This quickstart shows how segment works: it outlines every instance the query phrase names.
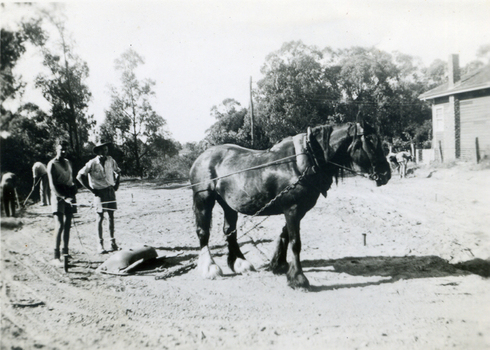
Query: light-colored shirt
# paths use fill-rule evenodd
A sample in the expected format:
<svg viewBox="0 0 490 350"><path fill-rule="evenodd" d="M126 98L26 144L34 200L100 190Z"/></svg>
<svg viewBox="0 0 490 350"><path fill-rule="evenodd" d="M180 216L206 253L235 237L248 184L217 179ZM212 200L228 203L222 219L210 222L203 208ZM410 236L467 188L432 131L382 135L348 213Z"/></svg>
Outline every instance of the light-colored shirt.
<svg viewBox="0 0 490 350"><path fill-rule="evenodd" d="M40 177L47 174L47 170L46 166L43 163L39 162L35 162L32 168L33 173L33 177L36 178Z"/></svg>
<svg viewBox="0 0 490 350"><path fill-rule="evenodd" d="M411 158L411 156L409 152L403 151L396 154L396 158L397 162L401 162L406 161Z"/></svg>
<svg viewBox="0 0 490 350"><path fill-rule="evenodd" d="M103 189L115 185L115 173L119 173L120 170L115 160L111 156L107 156L103 167L99 155L89 161L85 165L79 172L77 178L80 174L88 176L89 181L89 185L94 189Z"/></svg>
<svg viewBox="0 0 490 350"><path fill-rule="evenodd" d="M10 172L7 172L2 175L0 186L3 188L4 187L9 187L14 188L15 186L15 174Z"/></svg>

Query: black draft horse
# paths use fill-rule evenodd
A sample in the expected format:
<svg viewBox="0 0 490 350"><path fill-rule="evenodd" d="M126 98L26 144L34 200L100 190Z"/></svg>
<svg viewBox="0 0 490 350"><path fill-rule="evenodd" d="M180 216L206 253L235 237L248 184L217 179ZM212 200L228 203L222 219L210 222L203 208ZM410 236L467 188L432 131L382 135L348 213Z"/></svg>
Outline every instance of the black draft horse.
<svg viewBox="0 0 490 350"><path fill-rule="evenodd" d="M383 151L380 139L372 127L364 123L349 123L336 126L323 125L308 129L309 132L286 138L268 150L252 150L228 144L211 147L197 158L190 171L190 179L193 190L194 210L201 251L199 257L198 268L204 277L212 279L223 274L220 267L215 264L208 247L212 212L216 200L224 210L224 232L228 246L228 265L236 273L243 273L254 270L253 265L246 260L238 245L236 228L238 213L261 216L285 214L286 223L278 240L276 249L270 264L270 269L276 274L287 273L288 284L293 288L309 288L309 282L303 273L300 260L301 241L300 236L300 221L308 211L314 207L321 193L325 196L333 181L333 177L337 177L340 169L348 169L370 177L379 186L386 184L391 177L391 171ZM288 265L286 258L288 244L291 244L293 259Z"/></svg>

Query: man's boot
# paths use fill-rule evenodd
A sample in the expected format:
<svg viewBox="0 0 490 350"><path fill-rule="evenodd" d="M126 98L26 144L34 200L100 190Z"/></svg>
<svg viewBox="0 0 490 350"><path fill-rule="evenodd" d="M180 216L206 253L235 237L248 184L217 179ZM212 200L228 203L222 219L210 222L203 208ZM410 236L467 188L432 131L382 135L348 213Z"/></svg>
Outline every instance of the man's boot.
<svg viewBox="0 0 490 350"><path fill-rule="evenodd" d="M71 255L69 255L69 249L67 248L63 248L62 251L62 255L65 257L71 258Z"/></svg>
<svg viewBox="0 0 490 350"><path fill-rule="evenodd" d="M120 249L119 248L116 243L115 240L115 238L111 238L111 249L112 251L116 251Z"/></svg>
<svg viewBox="0 0 490 350"><path fill-rule="evenodd" d="M98 251L99 254L104 254L108 252L104 249L103 241L102 238L99 242L99 246Z"/></svg>

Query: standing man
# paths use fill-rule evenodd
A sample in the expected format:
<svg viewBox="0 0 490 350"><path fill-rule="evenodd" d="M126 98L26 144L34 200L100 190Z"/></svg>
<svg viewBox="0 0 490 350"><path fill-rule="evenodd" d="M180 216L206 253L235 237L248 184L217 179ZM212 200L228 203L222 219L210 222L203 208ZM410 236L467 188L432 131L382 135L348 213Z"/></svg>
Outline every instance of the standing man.
<svg viewBox="0 0 490 350"><path fill-rule="evenodd" d="M16 183L17 181L15 173L8 172L2 175L0 184L1 190L1 199L3 207L5 211L6 217L11 217L9 216L15 217L16 211L16 199L18 199L16 188Z"/></svg>
<svg viewBox="0 0 490 350"><path fill-rule="evenodd" d="M71 162L65 158L68 147L67 141L63 140L58 140L56 147L56 157L49 161L47 168L48 179L51 190L51 205L55 221L55 244L53 265L62 267L63 263L60 258L60 248L61 240L63 240L63 246L62 253L64 257L68 256L68 248L70 233L71 223L74 213L76 213L76 198L77 188L73 180L73 175Z"/></svg>
<svg viewBox="0 0 490 350"><path fill-rule="evenodd" d="M114 251L119 249L116 243L114 235L115 228L114 225L114 212L117 208L115 192L119 188L120 170L116 162L112 157L108 155L110 142L97 144L93 149L96 157L87 162L83 168L79 172L76 179L85 187L94 194L94 202L97 214L97 229L99 241L98 253L103 254L108 252L104 249L103 238L103 228L104 212L108 212L109 222L109 227L111 243L111 250Z"/></svg>
<svg viewBox="0 0 490 350"><path fill-rule="evenodd" d="M40 199L42 202L42 206L46 206L46 205L50 204L50 196L49 181L46 166L40 162L35 162L32 168L33 176L33 186L31 192L35 190L37 183L39 183L39 189Z"/></svg>

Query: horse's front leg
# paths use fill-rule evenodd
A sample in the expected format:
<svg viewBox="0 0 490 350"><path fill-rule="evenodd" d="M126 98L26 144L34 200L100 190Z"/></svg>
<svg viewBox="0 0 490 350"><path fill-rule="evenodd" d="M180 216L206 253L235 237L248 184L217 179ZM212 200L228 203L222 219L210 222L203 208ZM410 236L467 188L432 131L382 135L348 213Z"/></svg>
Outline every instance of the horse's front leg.
<svg viewBox="0 0 490 350"><path fill-rule="evenodd" d="M194 195L194 212L196 220L196 225L197 227L196 232L199 239L201 251L200 250L198 265L198 269L203 277L209 279L215 279L215 278L223 275L221 268L215 263L211 255L208 244L209 243L211 220L215 199L207 192L202 192Z"/></svg>
<svg viewBox="0 0 490 350"><path fill-rule="evenodd" d="M284 226L282 232L277 241L276 245L276 249L270 263L270 270L275 274L284 274L288 271L287 254L287 250L289 242L289 235L288 231L287 226Z"/></svg>
<svg viewBox="0 0 490 350"><path fill-rule="evenodd" d="M303 273L300 258L301 245L300 232L300 223L301 217L298 215L296 210L291 210L285 213L287 228L289 235L289 242L291 246L293 256L287 274L288 285L294 289L298 288L305 289L309 289L310 285L308 280Z"/></svg>

